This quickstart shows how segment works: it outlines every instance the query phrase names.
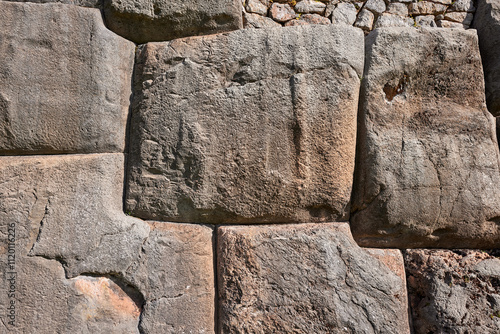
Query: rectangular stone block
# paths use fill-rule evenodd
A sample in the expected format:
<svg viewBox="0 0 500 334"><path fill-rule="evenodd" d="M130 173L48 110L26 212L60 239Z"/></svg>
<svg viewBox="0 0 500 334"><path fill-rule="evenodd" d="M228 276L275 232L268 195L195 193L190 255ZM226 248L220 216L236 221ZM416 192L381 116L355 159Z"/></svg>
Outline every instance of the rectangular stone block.
<svg viewBox="0 0 500 334"><path fill-rule="evenodd" d="M219 333L410 333L407 311L407 302L403 260L400 250L364 250L355 243L351 235L348 223L325 223L318 224L244 226L223 226L218 229L217 254L219 310Z"/></svg>
<svg viewBox="0 0 500 334"><path fill-rule="evenodd" d="M363 32L357 28L334 25L293 27L282 29L250 29L219 35L181 39L166 43L150 43L138 48L131 132L131 151L129 163L126 208L136 217L169 221L219 223L260 222L330 221L348 219L354 161L358 94L363 65Z"/></svg>
<svg viewBox="0 0 500 334"><path fill-rule="evenodd" d="M1 26L0 32L0 155L72 153L98 153L123 152L125 147L125 132L131 91L130 87L133 65L134 44L114 34L105 27L99 9L83 8L71 5L19 3L0 1Z"/></svg>
<svg viewBox="0 0 500 334"><path fill-rule="evenodd" d="M140 333L144 334L211 333L215 333L215 288L213 246L213 228L199 225L156 222L149 223L151 231L143 245L141 255L131 264L124 277L143 293L145 301L144 310L141 316Z"/></svg>
<svg viewBox="0 0 500 334"><path fill-rule="evenodd" d="M495 122L485 105L481 62L475 30L384 28L373 32L367 39L367 61L362 88L356 174L355 178L351 222L354 238L362 246L375 247L415 248L419 247L468 248L494 248L500 246L500 180L499 153L495 132Z"/></svg>
<svg viewBox="0 0 500 334"><path fill-rule="evenodd" d="M165 41L183 37L212 34L242 29L242 4L240 0L206 0L202 1L196 0L103 0L103 11L108 27L118 34L138 44L156 41Z"/></svg>

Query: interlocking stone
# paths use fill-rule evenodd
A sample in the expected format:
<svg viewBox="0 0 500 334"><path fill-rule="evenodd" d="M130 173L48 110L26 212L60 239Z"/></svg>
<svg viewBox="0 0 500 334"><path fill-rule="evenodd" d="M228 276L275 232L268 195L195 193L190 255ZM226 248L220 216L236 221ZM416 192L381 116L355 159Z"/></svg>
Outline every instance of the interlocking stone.
<svg viewBox="0 0 500 334"><path fill-rule="evenodd" d="M358 92L363 65L363 32L353 27L312 25L282 29L247 29L227 34L178 40L167 43L151 43L140 48L137 60L126 208L135 216L155 220L210 223L320 221L347 220L354 163L356 116Z"/></svg>
<svg viewBox="0 0 500 334"><path fill-rule="evenodd" d="M0 266L2 273L0 288L0 305L3 311L1 315L3 323L8 324L4 314L12 300L16 306L16 324L7 327L11 333L29 333L80 332L81 328L88 328L89 332L137 333L141 303L135 295L123 290L126 284L117 285L114 280L104 277L78 276L83 273L108 275L124 272L139 253L143 242L147 236L149 228L139 220L124 215L121 200L124 161L122 154L101 154L97 155L39 156L21 157L0 157L0 245ZM13 281L15 293L11 299L7 294ZM6 272L17 272L16 279L9 281L12 276ZM8 257L12 253L15 258Z"/></svg>
<svg viewBox="0 0 500 334"><path fill-rule="evenodd" d="M205 35L235 30L242 28L242 4L240 0L206 0L202 1L194 0L104 0L104 14L108 28L126 38L138 44L154 41L165 41L188 36Z"/></svg>
<svg viewBox="0 0 500 334"><path fill-rule="evenodd" d="M0 64L0 155L71 153L123 152L125 145L125 132L131 91L130 86L135 45L105 29L99 10L68 5L19 3L0 1L0 15L2 22L0 29L0 55L2 60Z"/></svg>
<svg viewBox="0 0 500 334"><path fill-rule="evenodd" d="M128 268L125 278L142 292L145 298L144 311L141 318L140 328L142 334L171 333L214 333L215 325L214 315L215 311L214 301L215 295L213 247L212 242L213 230L207 226L153 222L149 224L152 232L144 243L140 257Z"/></svg>
<svg viewBox="0 0 500 334"><path fill-rule="evenodd" d="M493 0L480 0L476 3L478 7L474 17L473 28L478 30L479 43L484 70L486 91L486 101L490 112L496 116L500 115L500 26L500 2Z"/></svg>
<svg viewBox="0 0 500 334"><path fill-rule="evenodd" d="M441 247L494 248L500 246L500 192L499 152L495 137L494 120L485 108L481 64L475 31L436 29L386 28L373 32L367 39L367 63L363 81L358 150L358 166L355 183L352 223L353 234L357 242L364 246L405 248L424 247Z"/></svg>
<svg viewBox="0 0 500 334"><path fill-rule="evenodd" d="M398 250L365 250L356 245L350 233L348 223L313 224L260 226L225 226L218 228L217 253L218 251L219 333L385 333L409 333L403 258Z"/></svg>
<svg viewBox="0 0 500 334"><path fill-rule="evenodd" d="M293 8L289 5L287 4L273 3L271 7L269 12L272 19L278 22L283 23L291 20L295 18L296 18L296 14Z"/></svg>
<svg viewBox="0 0 500 334"><path fill-rule="evenodd" d="M261 28L280 27L280 24L272 19L268 17L264 17L260 15L256 14L248 13L244 13L244 28Z"/></svg>

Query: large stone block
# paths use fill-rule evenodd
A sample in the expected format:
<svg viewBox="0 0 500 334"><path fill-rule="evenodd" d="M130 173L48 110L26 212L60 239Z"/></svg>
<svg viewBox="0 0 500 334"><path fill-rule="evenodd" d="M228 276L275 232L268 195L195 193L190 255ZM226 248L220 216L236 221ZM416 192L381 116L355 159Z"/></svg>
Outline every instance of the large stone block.
<svg viewBox="0 0 500 334"><path fill-rule="evenodd" d="M155 41L165 41L183 37L212 34L234 30L242 28L242 4L240 0L139 0L104 0L104 14L107 25L111 30L124 37L139 44Z"/></svg>
<svg viewBox="0 0 500 334"><path fill-rule="evenodd" d="M479 38L479 43L484 70L485 85L486 91L486 101L490 112L496 116L500 116L500 2L496 0L478 0L476 13L474 14L473 28L477 29L477 33Z"/></svg>
<svg viewBox="0 0 500 334"><path fill-rule="evenodd" d="M114 34L103 25L100 10L67 5L19 3L0 1L0 15L2 22L0 29L0 123L0 154L24 154L122 152L125 146L125 134L131 90L130 86L133 64L134 44Z"/></svg>
<svg viewBox="0 0 500 334"><path fill-rule="evenodd" d="M28 239L24 247L30 255L61 260L69 277L74 277L83 273L117 273L124 272L139 254L143 243L149 233L149 226L140 220L125 215L122 208L124 154L93 154L85 155L13 157L0 157L0 221L3 225L14 224L21 235Z"/></svg>
<svg viewBox="0 0 500 334"><path fill-rule="evenodd" d="M356 245L351 236L348 223L313 224L260 226L223 226L218 229L217 254L218 258L219 333L409 333L403 259L399 250L365 250Z"/></svg>
<svg viewBox="0 0 500 334"><path fill-rule="evenodd" d="M470 250L408 250L405 255L405 259L408 278L408 291L411 309L413 328L415 334L440 333L477 333L494 334L500 332L500 259L485 252Z"/></svg>
<svg viewBox="0 0 500 334"><path fill-rule="evenodd" d="M12 157L0 157L0 258L1 269L8 268L12 247L16 255L17 284L20 295L7 300L7 291L1 290L0 302L8 303L13 299L19 304L17 318L23 324L19 333L51 333L59 328L64 332L72 328L89 328L89 333L136 333L140 327L143 333L214 332L214 281L212 229L206 226L162 223L147 223L126 215L122 210L124 154L95 154L87 155ZM15 242L11 245L8 232L10 225L15 229ZM6 288L9 275L2 275L2 289ZM48 317L49 309L44 304L54 308Z"/></svg>
<svg viewBox="0 0 500 334"><path fill-rule="evenodd" d="M149 228L146 224L123 213L121 201L124 159L122 154L91 155L12 157L0 157L0 266L2 274L0 280L0 302L2 323L6 325L9 333L52 333L56 332L115 333L138 333L139 317L142 305L141 300L136 294L130 294L123 280L115 280L105 276L124 272L139 255L143 242L148 235ZM14 323L10 324L6 312L9 306L14 304ZM83 273L100 277L78 276Z"/></svg>
<svg viewBox="0 0 500 334"><path fill-rule="evenodd" d="M468 248L494 248L500 246L500 182L499 153L495 136L495 121L485 107L481 63L475 30L385 28L374 32L367 39L367 61L362 88L357 163L351 224L354 237L361 246L407 248L421 247Z"/></svg>
<svg viewBox="0 0 500 334"><path fill-rule="evenodd" d="M143 293L145 301L140 326L141 334L172 333L214 333L215 329L215 288L213 246L213 230L205 226L171 223L150 223L151 232L148 238L144 243L141 254L128 269L125 275L126 280L130 282Z"/></svg>
<svg viewBox="0 0 500 334"><path fill-rule="evenodd" d="M150 43L138 49L131 131L131 149L126 200L127 209L135 216L166 221L207 222L211 223L317 221L347 220L354 163L357 101L364 59L362 30L345 26L306 26L259 30L249 29L226 34L175 40L168 43Z"/></svg>

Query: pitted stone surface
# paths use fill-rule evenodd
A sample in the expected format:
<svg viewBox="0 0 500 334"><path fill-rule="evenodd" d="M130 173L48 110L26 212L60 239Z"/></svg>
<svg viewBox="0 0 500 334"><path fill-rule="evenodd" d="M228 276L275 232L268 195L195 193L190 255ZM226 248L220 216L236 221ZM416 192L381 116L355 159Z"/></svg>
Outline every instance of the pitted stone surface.
<svg viewBox="0 0 500 334"><path fill-rule="evenodd" d="M99 10L68 5L19 3L0 1L0 15L2 22L0 29L0 101L0 154L33 154L123 152L125 145L125 132L131 91L130 84L133 66L134 44L107 30L103 23Z"/></svg>
<svg viewBox="0 0 500 334"><path fill-rule="evenodd" d="M409 333L403 260L400 252L396 250L365 250L356 245L350 233L348 223L327 223L319 224L252 226L225 226L218 228L217 250L218 254L219 333L405 333Z"/></svg>
<svg viewBox="0 0 500 334"><path fill-rule="evenodd" d="M484 69L486 92L486 101L490 112L496 116L500 116L500 2L495 0L478 0L477 5L477 12L473 24L473 28L477 29L479 39L479 43Z"/></svg>
<svg viewBox="0 0 500 334"><path fill-rule="evenodd" d="M475 250L408 250L405 255L405 259L408 277L408 289L414 333L418 334L437 333L455 333L459 334L472 333L494 334L500 332L500 261L498 252L483 252Z"/></svg>
<svg viewBox="0 0 500 334"><path fill-rule="evenodd" d="M330 25L294 27L273 29L247 29L227 34L176 40L169 43L151 43L139 48L137 59L126 208L135 216L147 219L188 222L228 223L247 222L326 221L347 219L354 163L356 116L358 92L363 63L363 33L354 27L338 27Z"/></svg>
<svg viewBox="0 0 500 334"><path fill-rule="evenodd" d="M238 29L242 27L242 4L240 0L206 0L202 1L196 0L103 0L104 6L104 14L107 25L114 32L138 44L154 41L165 41L183 37L219 33Z"/></svg>
<svg viewBox="0 0 500 334"><path fill-rule="evenodd" d="M462 247L492 248L500 246L500 193L499 154L495 136L495 122L485 107L481 64L475 31L401 28L385 28L374 32L367 38L367 63L363 81L360 124L354 199L351 221L354 238L363 246L406 248L417 247Z"/></svg>

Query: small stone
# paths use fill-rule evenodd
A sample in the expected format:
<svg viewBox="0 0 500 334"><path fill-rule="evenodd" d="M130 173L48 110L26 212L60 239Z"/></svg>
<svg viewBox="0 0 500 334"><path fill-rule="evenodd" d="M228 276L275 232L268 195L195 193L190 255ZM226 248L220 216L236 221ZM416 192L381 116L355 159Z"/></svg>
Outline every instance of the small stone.
<svg viewBox="0 0 500 334"><path fill-rule="evenodd" d="M456 0L432 0L432 2L439 3L445 5L450 5Z"/></svg>
<svg viewBox="0 0 500 334"><path fill-rule="evenodd" d="M357 13L357 9L356 8L353 4L349 3L339 3L335 9L333 10L331 19L333 24L342 24L353 25L356 20Z"/></svg>
<svg viewBox="0 0 500 334"><path fill-rule="evenodd" d="M450 12L444 14L444 19L455 22L461 23L464 25L470 25L472 22L474 16L473 13L461 12Z"/></svg>
<svg viewBox="0 0 500 334"><path fill-rule="evenodd" d="M331 0L327 5L325 11L324 16L328 18L330 18L331 15L333 11L336 7L336 6L339 2L339 0Z"/></svg>
<svg viewBox="0 0 500 334"><path fill-rule="evenodd" d="M418 2L410 3L409 8L409 14L412 15L435 15L446 12L447 6L445 5L436 3L428 1L422 1Z"/></svg>
<svg viewBox="0 0 500 334"><path fill-rule="evenodd" d="M438 27L435 21L435 16L431 15L428 15L424 16L416 16L415 18L415 22L417 26L422 27Z"/></svg>
<svg viewBox="0 0 500 334"><path fill-rule="evenodd" d="M449 10L452 11L457 11L474 12L477 10L476 9L474 5L474 0L456 0L452 5Z"/></svg>
<svg viewBox="0 0 500 334"><path fill-rule="evenodd" d="M268 7L258 0L248 0L247 4L245 8L247 12L252 13L259 14L264 16L267 15Z"/></svg>
<svg viewBox="0 0 500 334"><path fill-rule="evenodd" d="M388 8L387 13L388 13L404 17L407 17L408 15L408 6L402 3L390 3Z"/></svg>
<svg viewBox="0 0 500 334"><path fill-rule="evenodd" d="M445 28L466 29L470 26L464 24L450 21L446 20L442 19L444 20L437 20L436 22L438 26L438 27Z"/></svg>
<svg viewBox="0 0 500 334"><path fill-rule="evenodd" d="M285 23L284 26L301 26L307 25L311 24L303 20L294 19L296 20L291 20Z"/></svg>
<svg viewBox="0 0 500 334"><path fill-rule="evenodd" d="M295 11L287 4L273 3L270 9L270 17L275 21L283 23L293 19L296 17Z"/></svg>
<svg viewBox="0 0 500 334"><path fill-rule="evenodd" d="M319 24L326 25L331 24L331 21L327 18L323 16L316 14L305 14L300 17L300 21L302 21L306 22L310 24Z"/></svg>
<svg viewBox="0 0 500 334"><path fill-rule="evenodd" d="M384 1L382 0L368 0L365 4L363 8L366 9L367 9L377 14L382 14L386 9L386 5Z"/></svg>
<svg viewBox="0 0 500 334"><path fill-rule="evenodd" d="M271 18L262 16L263 15L248 13L243 13L244 24L244 28L263 28L280 27L281 25L272 19Z"/></svg>
<svg viewBox="0 0 500 334"><path fill-rule="evenodd" d="M301 13L319 14L323 14L324 13L326 8L326 4L323 3L318 1L312 0L304 0L297 3L294 8L296 12Z"/></svg>
<svg viewBox="0 0 500 334"><path fill-rule="evenodd" d="M374 19L374 14L368 10L362 9L358 16L356 21L354 25L355 26L364 30L368 31L372 30Z"/></svg>
<svg viewBox="0 0 500 334"><path fill-rule="evenodd" d="M400 16L386 13L382 13L384 14L380 15L375 24L375 28L390 27L407 27L412 26L414 25L414 21L412 18L408 17L404 18Z"/></svg>

